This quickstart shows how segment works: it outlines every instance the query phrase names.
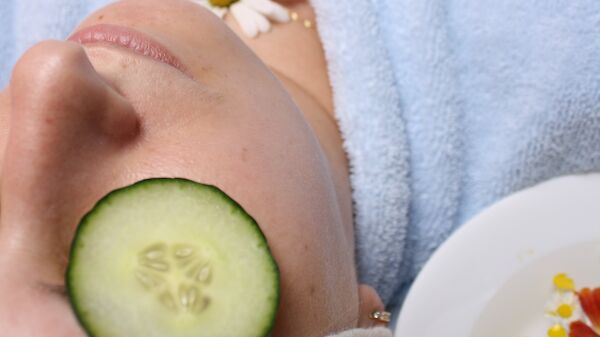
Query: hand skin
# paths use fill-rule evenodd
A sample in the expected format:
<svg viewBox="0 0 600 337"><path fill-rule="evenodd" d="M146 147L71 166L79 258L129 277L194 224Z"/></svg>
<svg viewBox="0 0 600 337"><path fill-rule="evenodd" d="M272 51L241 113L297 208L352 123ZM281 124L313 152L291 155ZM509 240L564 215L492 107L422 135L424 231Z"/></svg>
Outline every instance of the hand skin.
<svg viewBox="0 0 600 337"><path fill-rule="evenodd" d="M284 61L272 49L252 43L246 44L226 24L198 5L185 0L128 0L109 5L87 18L78 29L100 23L131 27L162 43L185 64L189 74L126 49L100 44L83 46L66 41L45 41L29 49L17 62L9 85L0 96L0 331L10 337L79 337L85 335L74 317L63 288L70 244L79 219L107 192L149 177L182 177L218 186L254 216L266 235L281 270L281 302L272 337L318 337L349 328L373 326L367 313L383 307L374 289L357 283L354 255L354 240L348 167L337 126L332 118L331 97L321 55L311 56L320 66L312 85L288 68L304 60ZM285 25L274 29L272 38L285 36ZM307 11L305 2L291 4Z"/></svg>

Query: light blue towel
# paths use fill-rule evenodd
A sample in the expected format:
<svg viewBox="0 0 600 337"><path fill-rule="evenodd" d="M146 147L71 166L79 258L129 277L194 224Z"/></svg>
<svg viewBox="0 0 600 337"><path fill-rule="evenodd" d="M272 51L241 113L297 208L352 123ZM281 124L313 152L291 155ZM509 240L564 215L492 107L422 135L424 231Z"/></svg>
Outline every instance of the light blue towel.
<svg viewBox="0 0 600 337"><path fill-rule="evenodd" d="M336 110L352 165L352 181L356 206L356 222L361 279L377 287L385 302L392 308L397 307L411 282L432 253L453 231L483 208L511 193L559 175L600 170L600 0L370 0L314 1L319 28L326 50L335 97Z"/></svg>
<svg viewBox="0 0 600 337"><path fill-rule="evenodd" d="M9 80L12 68L19 56L27 49L37 42L47 39L65 39L72 30L85 16L101 6L111 2L107 0L2 0L0 7L0 22L1 26L0 43L0 88L4 87Z"/></svg>
<svg viewBox="0 0 600 337"><path fill-rule="evenodd" d="M329 63L337 116L350 160L356 221L358 258L361 279L377 288L388 306L397 307L405 291L433 251L459 226L483 208L506 195L558 175L600 170L600 0L312 0ZM4 0L0 12L3 31L0 37L0 85L4 85L17 56L36 41L47 38L64 38L82 17L110 0Z"/></svg>

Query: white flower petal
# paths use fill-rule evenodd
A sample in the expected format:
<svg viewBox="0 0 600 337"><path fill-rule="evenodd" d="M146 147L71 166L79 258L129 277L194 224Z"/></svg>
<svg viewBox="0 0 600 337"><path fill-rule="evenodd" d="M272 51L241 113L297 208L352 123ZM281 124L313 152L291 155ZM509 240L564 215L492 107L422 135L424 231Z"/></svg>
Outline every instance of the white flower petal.
<svg viewBox="0 0 600 337"><path fill-rule="evenodd" d="M271 25L269 21L266 17L259 13L254 11L252 11L254 17L255 23L261 33L265 33L269 31L271 27Z"/></svg>
<svg viewBox="0 0 600 337"><path fill-rule="evenodd" d="M248 36L252 38L256 37L258 34L259 28L256 21L256 15L261 16L249 8L244 6L242 2L237 2L230 7L230 11L237 21L241 28L244 33Z"/></svg>
<svg viewBox="0 0 600 337"><path fill-rule="evenodd" d="M271 19L278 22L289 22L290 18L289 11L284 7L270 0L241 0L241 2L260 13L264 14Z"/></svg>
<svg viewBox="0 0 600 337"><path fill-rule="evenodd" d="M227 12L228 11L227 8L214 8L213 7L212 12L220 18L223 19L223 18Z"/></svg>

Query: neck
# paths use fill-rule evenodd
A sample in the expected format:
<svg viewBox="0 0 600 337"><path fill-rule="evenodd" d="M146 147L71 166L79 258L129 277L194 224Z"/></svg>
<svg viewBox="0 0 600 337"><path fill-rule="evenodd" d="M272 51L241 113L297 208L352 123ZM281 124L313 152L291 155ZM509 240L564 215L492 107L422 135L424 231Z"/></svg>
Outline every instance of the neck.
<svg viewBox="0 0 600 337"><path fill-rule="evenodd" d="M354 241L352 211L352 199L349 178L349 167L341 136L333 110L333 102L331 86L329 81L326 61L318 30L314 28L305 28L301 22L292 22L284 24L274 24L271 31L254 39L247 38L241 31L237 23L230 15L224 18L230 27L274 73L285 87L304 115L307 122L313 130L330 165L333 180L336 190L342 218L347 226L348 240ZM307 19L315 23L315 14L309 3L304 0L279 1L291 11L297 12L302 20Z"/></svg>
<svg viewBox="0 0 600 337"><path fill-rule="evenodd" d="M299 21L280 24L274 23L270 32L260 35L254 39L246 37L242 32L234 18L230 15L225 16L225 20L228 25L253 52L261 58L264 63L277 72L278 76L283 76L294 82L316 100L329 115L333 116L332 94L327 71L327 65L318 31L315 27L309 28L304 27L303 20L308 19L314 24L316 20L313 8L305 1L278 1L291 11L298 13Z"/></svg>

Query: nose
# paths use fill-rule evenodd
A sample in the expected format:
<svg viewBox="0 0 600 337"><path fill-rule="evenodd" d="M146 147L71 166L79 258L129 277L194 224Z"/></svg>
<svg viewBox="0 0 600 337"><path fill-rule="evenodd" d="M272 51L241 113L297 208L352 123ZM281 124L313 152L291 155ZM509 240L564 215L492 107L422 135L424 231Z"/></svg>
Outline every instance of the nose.
<svg viewBox="0 0 600 337"><path fill-rule="evenodd" d="M65 221L73 222L73 212L80 213L78 201L94 182L102 178L100 171L108 166L115 154L134 141L139 132L138 119L133 108L124 97L95 70L82 47L70 42L51 41L38 44L25 53L15 66L9 87L10 99L10 127L4 159L1 182L1 202L0 227L19 226L20 230L40 226L66 226Z"/></svg>
<svg viewBox="0 0 600 337"><path fill-rule="evenodd" d="M10 89L13 106L11 117L17 124L44 134L43 139L56 138L50 134L58 132L64 134L64 128L76 129L88 134L114 140L121 140L134 135L137 129L137 119L131 105L108 84L94 69L82 47L71 42L53 41L46 41L35 46L26 52L16 65L11 80Z"/></svg>

